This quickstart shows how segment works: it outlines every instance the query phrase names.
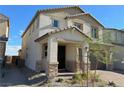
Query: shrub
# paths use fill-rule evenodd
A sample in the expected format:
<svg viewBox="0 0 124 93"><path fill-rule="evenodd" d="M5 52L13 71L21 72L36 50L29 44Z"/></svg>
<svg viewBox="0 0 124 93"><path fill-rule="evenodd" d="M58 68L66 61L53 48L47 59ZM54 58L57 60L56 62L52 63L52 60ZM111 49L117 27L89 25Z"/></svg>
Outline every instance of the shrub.
<svg viewBox="0 0 124 93"><path fill-rule="evenodd" d="M78 81L82 80L82 78L81 74L75 74L73 77L74 80L80 80Z"/></svg>
<svg viewBox="0 0 124 93"><path fill-rule="evenodd" d="M108 85L109 86L116 87L116 84L112 81L110 82L109 80Z"/></svg>
<svg viewBox="0 0 124 93"><path fill-rule="evenodd" d="M100 76L99 78L99 74L96 74L94 77L94 73L89 73L89 79L91 79L91 81L97 82L101 81Z"/></svg>
<svg viewBox="0 0 124 93"><path fill-rule="evenodd" d="M58 78L60 79L56 80L56 82L63 82L63 79L62 78Z"/></svg>
<svg viewBox="0 0 124 93"><path fill-rule="evenodd" d="M72 79L71 84L76 84L78 82L74 79Z"/></svg>
<svg viewBox="0 0 124 93"><path fill-rule="evenodd" d="M83 80L87 80L87 73L82 73L81 75Z"/></svg>
<svg viewBox="0 0 124 93"><path fill-rule="evenodd" d="M76 74L75 74L72 79L72 84L79 83L83 85L85 80L87 79L87 74L86 73L78 74L80 73Z"/></svg>

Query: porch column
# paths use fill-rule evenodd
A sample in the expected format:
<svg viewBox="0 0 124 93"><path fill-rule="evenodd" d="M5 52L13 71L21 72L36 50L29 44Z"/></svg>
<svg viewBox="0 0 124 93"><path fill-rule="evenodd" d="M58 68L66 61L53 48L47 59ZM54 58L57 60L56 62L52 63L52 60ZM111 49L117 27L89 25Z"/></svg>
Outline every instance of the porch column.
<svg viewBox="0 0 124 93"><path fill-rule="evenodd" d="M48 39L48 44L47 57L46 70L46 74L48 78L48 79L55 78L53 77L57 76L58 72L58 67L57 56L58 46L58 42L57 41L52 39Z"/></svg>
<svg viewBox="0 0 124 93"><path fill-rule="evenodd" d="M82 58L83 58L84 66L83 67L84 67L84 73L85 71L90 70L90 61L89 61L89 44L88 43L84 43L82 49L83 52L82 53L84 53L82 54L83 56ZM87 65L89 65L87 66ZM88 67L88 68L87 68Z"/></svg>

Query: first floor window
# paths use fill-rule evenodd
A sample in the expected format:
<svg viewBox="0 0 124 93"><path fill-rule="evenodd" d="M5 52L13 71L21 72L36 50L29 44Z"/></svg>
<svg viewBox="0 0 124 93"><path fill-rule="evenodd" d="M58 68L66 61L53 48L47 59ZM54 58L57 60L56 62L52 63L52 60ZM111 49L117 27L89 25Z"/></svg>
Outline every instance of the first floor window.
<svg viewBox="0 0 124 93"><path fill-rule="evenodd" d="M43 46L43 58L46 58L47 56L47 45L45 43Z"/></svg>
<svg viewBox="0 0 124 93"><path fill-rule="evenodd" d="M47 46L45 46L44 56L47 57Z"/></svg>

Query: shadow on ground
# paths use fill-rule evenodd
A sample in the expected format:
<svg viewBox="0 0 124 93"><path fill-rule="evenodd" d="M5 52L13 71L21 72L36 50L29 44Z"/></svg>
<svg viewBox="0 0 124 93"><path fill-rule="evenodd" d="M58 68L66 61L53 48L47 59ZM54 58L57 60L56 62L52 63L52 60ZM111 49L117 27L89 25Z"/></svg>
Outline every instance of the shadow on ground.
<svg viewBox="0 0 124 93"><path fill-rule="evenodd" d="M36 86L40 85L46 81L46 77L44 73L43 72L39 73L37 73L25 67L21 68L16 67L14 64L7 64L5 68L5 74L4 78L0 78L0 86L4 87L11 86Z"/></svg>

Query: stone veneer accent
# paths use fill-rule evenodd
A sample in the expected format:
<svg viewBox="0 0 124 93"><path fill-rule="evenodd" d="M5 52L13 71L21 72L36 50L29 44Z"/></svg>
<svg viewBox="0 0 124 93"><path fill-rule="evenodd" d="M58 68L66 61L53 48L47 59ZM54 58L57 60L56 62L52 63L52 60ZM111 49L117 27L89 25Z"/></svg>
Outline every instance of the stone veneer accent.
<svg viewBox="0 0 124 93"><path fill-rule="evenodd" d="M5 52L5 43L4 42L0 42L0 57L3 57Z"/></svg>
<svg viewBox="0 0 124 93"><path fill-rule="evenodd" d="M51 79L57 76L58 74L58 64L56 63L54 64L49 64L48 66L48 70L47 75L48 79Z"/></svg>

